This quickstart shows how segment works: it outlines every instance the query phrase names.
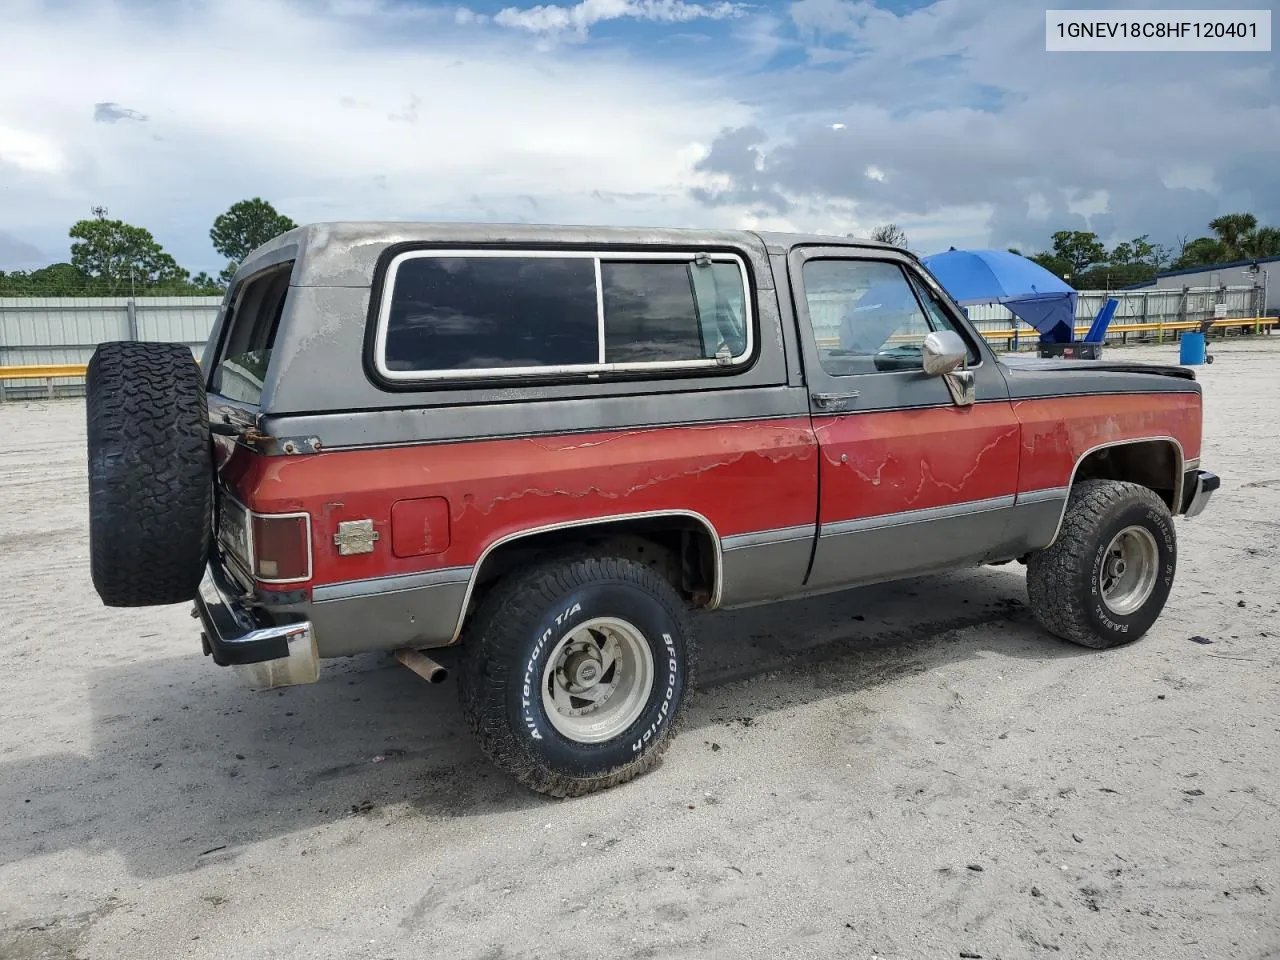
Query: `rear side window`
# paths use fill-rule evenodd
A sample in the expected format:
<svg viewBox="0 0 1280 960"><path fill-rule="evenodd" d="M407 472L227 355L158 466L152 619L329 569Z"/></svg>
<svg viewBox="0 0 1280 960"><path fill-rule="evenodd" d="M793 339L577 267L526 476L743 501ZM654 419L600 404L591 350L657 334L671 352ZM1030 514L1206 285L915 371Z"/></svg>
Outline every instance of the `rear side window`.
<svg viewBox="0 0 1280 960"><path fill-rule="evenodd" d="M601 264L606 362L619 364L691 361L713 359L724 350L731 359L746 351L746 335L743 320L745 301L742 279L736 264L721 263L606 262Z"/></svg>
<svg viewBox="0 0 1280 960"><path fill-rule="evenodd" d="M241 283L228 309L224 346L212 377L211 386L213 391L230 400L256 405L260 402L267 370L287 296L293 263L290 261L248 278Z"/></svg>
<svg viewBox="0 0 1280 960"><path fill-rule="evenodd" d="M406 260L397 272L390 312L386 364L393 371L435 370L452 371L591 364L598 361L598 334L594 262L584 258L486 258L432 257Z"/></svg>
<svg viewBox="0 0 1280 960"><path fill-rule="evenodd" d="M749 359L752 338L745 265L734 255L680 254L653 256L587 252L416 252L400 255L390 265L375 338L375 363L385 378L409 380L735 366Z"/></svg>

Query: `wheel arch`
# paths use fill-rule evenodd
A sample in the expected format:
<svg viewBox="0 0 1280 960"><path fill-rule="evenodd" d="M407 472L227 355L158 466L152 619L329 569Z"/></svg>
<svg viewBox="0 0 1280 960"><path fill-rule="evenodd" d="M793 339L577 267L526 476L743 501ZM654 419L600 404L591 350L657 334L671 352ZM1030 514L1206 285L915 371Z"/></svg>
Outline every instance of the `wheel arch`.
<svg viewBox="0 0 1280 960"><path fill-rule="evenodd" d="M1182 500L1185 472L1189 466L1181 442L1173 436L1162 435L1109 441L1089 447L1078 457L1073 467L1054 534L1049 543L1055 542L1060 534L1069 504L1071 492L1080 481L1091 479L1105 479L1132 482L1151 489L1162 498L1173 514L1177 513Z"/></svg>
<svg viewBox="0 0 1280 960"><path fill-rule="evenodd" d="M710 519L695 511L674 509L623 514L554 523L519 529L496 538L483 549L471 572L450 644L456 645L476 605L491 585L531 551L562 549L595 541L615 545L623 552L634 553L641 544L648 544L668 553L675 562L678 578L673 578L670 566L660 571L697 606L714 609L720 605L723 583L723 550L720 537Z"/></svg>

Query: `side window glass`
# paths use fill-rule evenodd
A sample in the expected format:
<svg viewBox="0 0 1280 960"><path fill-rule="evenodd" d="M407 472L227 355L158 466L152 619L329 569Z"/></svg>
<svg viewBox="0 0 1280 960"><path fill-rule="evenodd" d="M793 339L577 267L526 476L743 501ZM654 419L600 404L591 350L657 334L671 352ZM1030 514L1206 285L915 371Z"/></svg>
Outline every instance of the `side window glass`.
<svg viewBox="0 0 1280 960"><path fill-rule="evenodd" d="M386 369L393 371L468 371L596 364L599 359L598 326L594 260L584 257L420 257L403 260L397 270L385 338Z"/></svg>
<svg viewBox="0 0 1280 960"><path fill-rule="evenodd" d="M895 264L882 260L808 260L802 269L805 294L821 364L828 375L841 376L921 368L921 343L931 328L902 270Z"/></svg>
<svg viewBox="0 0 1280 960"><path fill-rule="evenodd" d="M736 264L716 262L629 262L605 260L601 262L605 340L605 363L616 364L671 362L739 357L747 351L745 291L742 276Z"/></svg>
<svg viewBox="0 0 1280 960"><path fill-rule="evenodd" d="M740 265L711 255L664 256L660 259L581 253L520 253L488 255L447 252L439 255L406 255L395 263L379 324L377 361L385 375L400 379L464 379L468 376L522 375L549 372L587 373L605 366L658 369L692 364L710 369L747 358L752 344L746 275Z"/></svg>
<svg viewBox="0 0 1280 960"><path fill-rule="evenodd" d="M745 279L737 264L724 262L696 263L689 266L703 336L717 345L711 355L726 349L731 357L738 358L748 351Z"/></svg>
<svg viewBox="0 0 1280 960"><path fill-rule="evenodd" d="M229 328L222 357L213 371L211 386L214 391L233 401L255 404L260 402L267 370L288 293L292 261L244 281L228 309Z"/></svg>
<svg viewBox="0 0 1280 960"><path fill-rule="evenodd" d="M956 327L939 300L927 286L916 277L912 276L911 283L924 307L928 317L929 325L932 330L954 330L964 339L968 349L968 364L975 365L979 363L981 359L977 351L964 332Z"/></svg>
<svg viewBox="0 0 1280 960"><path fill-rule="evenodd" d="M956 329L935 299L893 262L845 259L814 259L803 264L803 281L807 305L822 367L831 376L847 376L883 372L921 370L923 340L931 331ZM978 357L970 344L970 363L977 363Z"/></svg>

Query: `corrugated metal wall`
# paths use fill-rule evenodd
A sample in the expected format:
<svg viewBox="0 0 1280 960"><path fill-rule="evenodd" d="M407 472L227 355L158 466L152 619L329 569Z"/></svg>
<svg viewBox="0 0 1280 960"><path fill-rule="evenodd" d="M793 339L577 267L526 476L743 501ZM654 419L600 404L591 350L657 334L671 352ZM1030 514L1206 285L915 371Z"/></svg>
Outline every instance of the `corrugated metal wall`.
<svg viewBox="0 0 1280 960"><path fill-rule="evenodd" d="M216 297L92 298L0 298L0 366L15 366L87 363L99 341L137 339L147 341L186 343L200 356L222 301ZM45 381L0 381L0 399L46 395ZM55 392L60 395L82 393L82 379L69 378L55 381Z"/></svg>
<svg viewBox="0 0 1280 960"><path fill-rule="evenodd" d="M108 340L140 339L146 341L179 342L201 347L207 338L221 302L219 297L157 297L132 300L128 298L0 298L0 366L64 363L87 363L97 343Z"/></svg>

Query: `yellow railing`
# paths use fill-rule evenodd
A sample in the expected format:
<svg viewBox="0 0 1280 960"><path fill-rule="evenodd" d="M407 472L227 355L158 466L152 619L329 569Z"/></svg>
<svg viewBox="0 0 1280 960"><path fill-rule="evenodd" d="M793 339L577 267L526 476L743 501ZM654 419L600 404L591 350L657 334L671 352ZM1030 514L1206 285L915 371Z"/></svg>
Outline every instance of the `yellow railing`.
<svg viewBox="0 0 1280 960"><path fill-rule="evenodd" d="M1107 336L1130 333L1156 333L1157 341L1163 343L1165 333L1200 330L1200 321L1173 321L1169 322L1130 323L1111 323L1107 330ZM1252 327L1255 335L1280 324L1280 318L1270 317L1253 317L1249 318L1225 318L1212 321L1212 328ZM987 340L1011 340L1015 337L1028 338L1036 336L1033 330L1023 327L1017 328L984 329L979 331ZM1085 336L1089 331L1089 325L1075 327L1077 336Z"/></svg>
<svg viewBox="0 0 1280 960"><path fill-rule="evenodd" d="M58 378L81 378L85 376L86 370L86 364L51 364L49 365L35 365L4 367L0 367L0 380L23 380L27 379L46 380Z"/></svg>

